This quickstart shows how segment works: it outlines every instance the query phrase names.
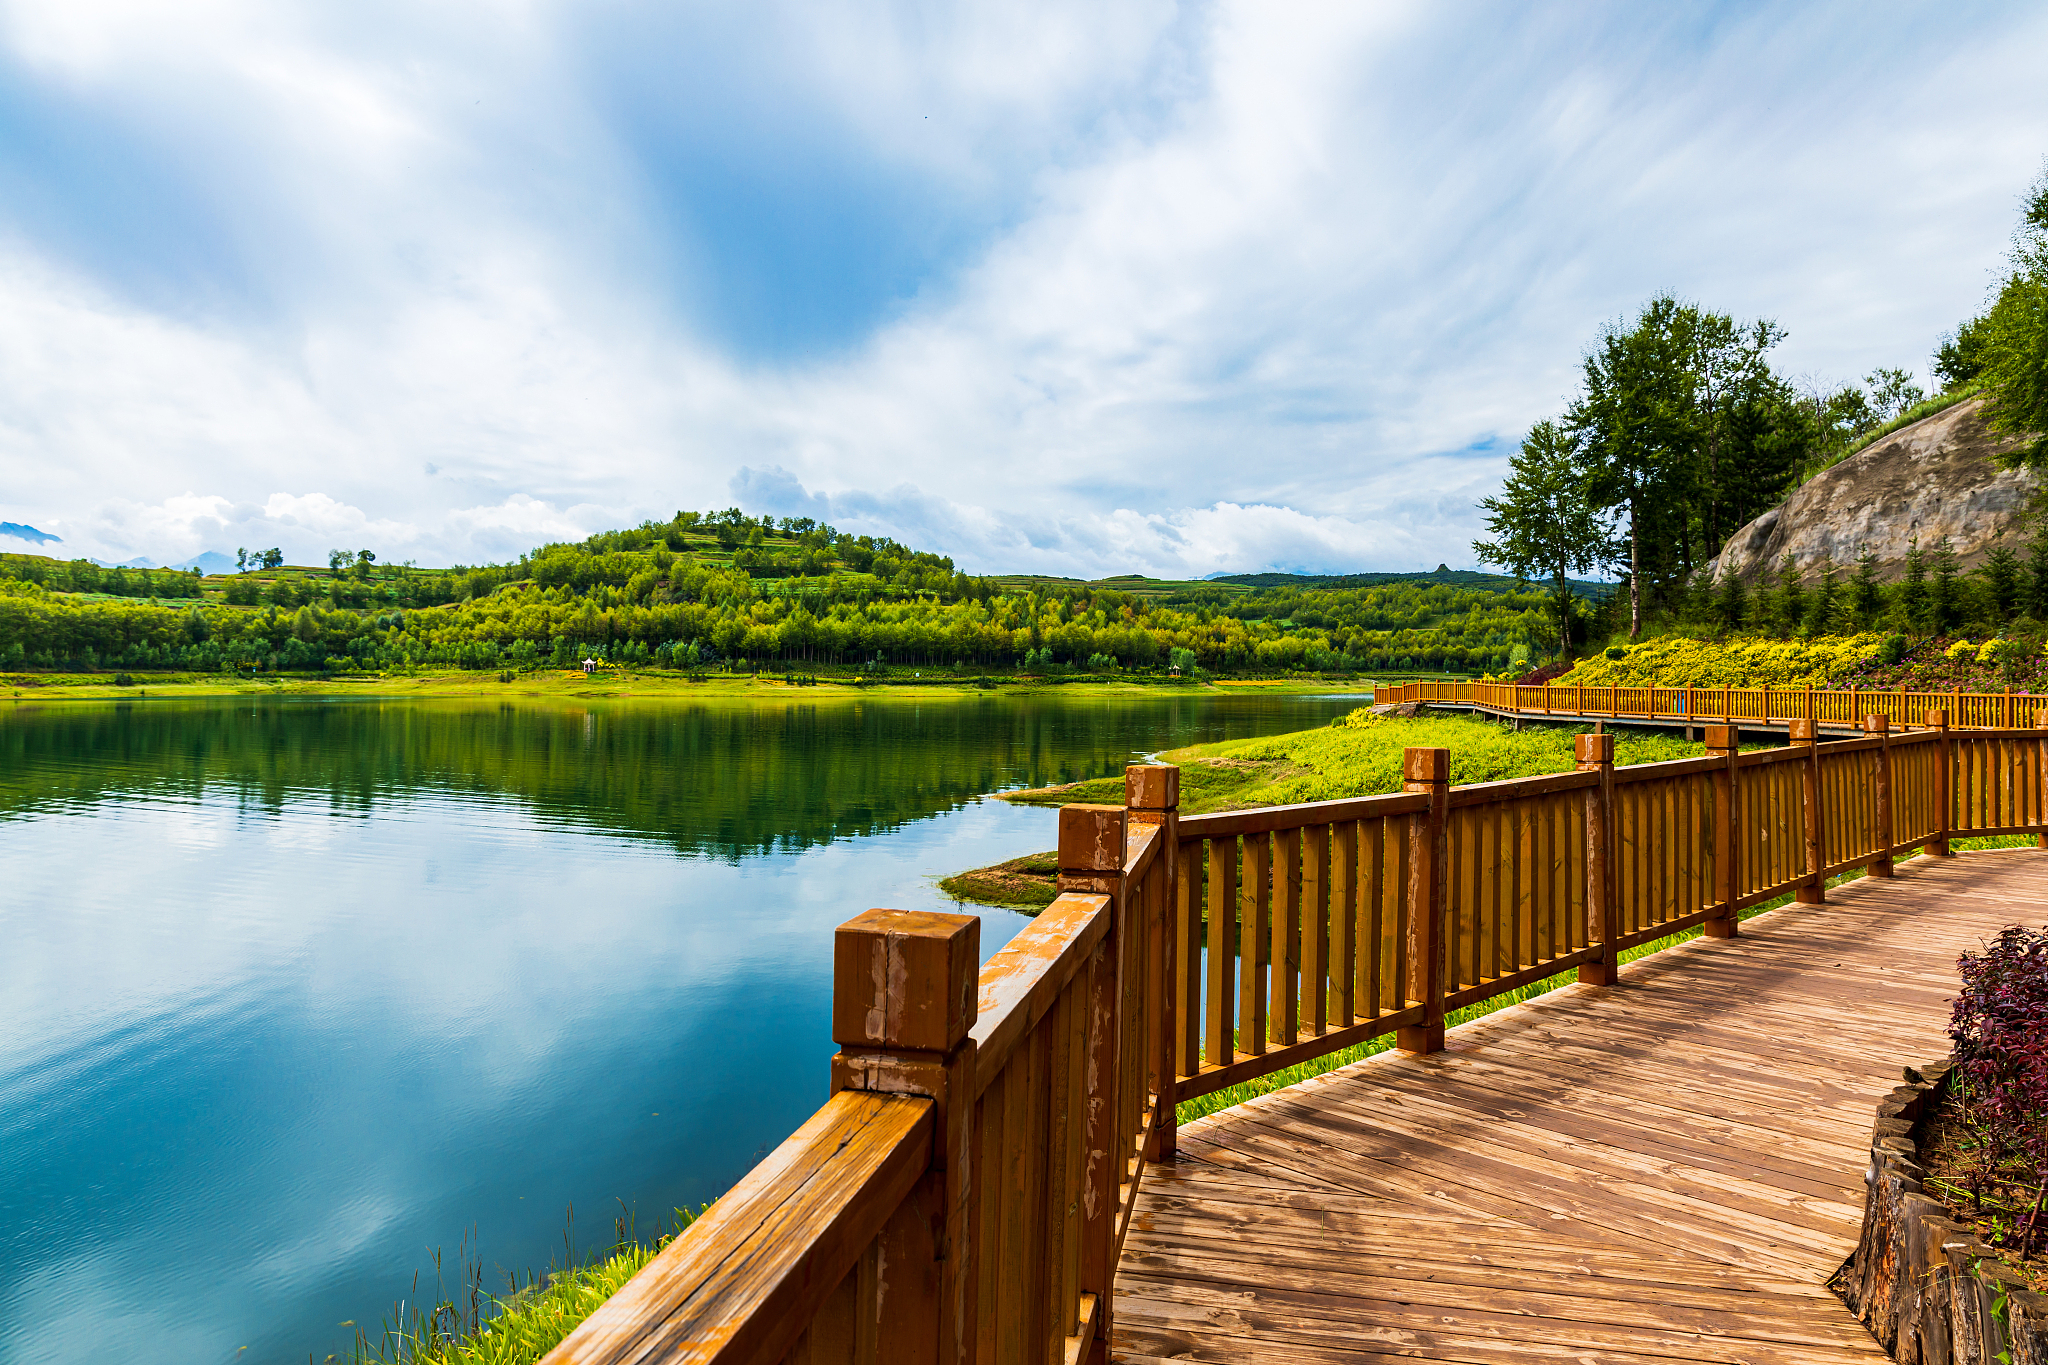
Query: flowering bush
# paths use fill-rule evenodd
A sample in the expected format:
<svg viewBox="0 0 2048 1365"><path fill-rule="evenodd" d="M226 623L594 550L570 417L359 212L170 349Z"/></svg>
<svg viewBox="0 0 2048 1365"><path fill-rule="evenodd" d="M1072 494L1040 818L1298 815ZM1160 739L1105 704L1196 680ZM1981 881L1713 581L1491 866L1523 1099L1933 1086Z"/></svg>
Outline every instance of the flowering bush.
<svg viewBox="0 0 2048 1365"><path fill-rule="evenodd" d="M2002 931L1981 954L1965 954L1959 962L1963 988L1954 1003L1949 1034L1955 1044L1954 1080L1962 1123L1970 1139L1959 1173L1988 1241L2025 1259L2048 1244L2048 1081L2048 928L2036 931L2014 925Z"/></svg>
<svg viewBox="0 0 2048 1365"><path fill-rule="evenodd" d="M1937 639L1905 647L1888 660L1883 653L1837 680L1835 686L1932 692L1951 691L1997 692L2009 686L2017 692L2048 693L2048 657L2044 655L2039 639L2003 637L1958 648L1955 642Z"/></svg>
<svg viewBox="0 0 2048 1365"><path fill-rule="evenodd" d="M1603 656L1582 661L1557 681L1561 685L1695 687L1831 687L1877 658L1884 636L1873 633L1846 637L1826 636L1804 641L1743 638L1722 642L1667 636L1630 646L1609 648Z"/></svg>

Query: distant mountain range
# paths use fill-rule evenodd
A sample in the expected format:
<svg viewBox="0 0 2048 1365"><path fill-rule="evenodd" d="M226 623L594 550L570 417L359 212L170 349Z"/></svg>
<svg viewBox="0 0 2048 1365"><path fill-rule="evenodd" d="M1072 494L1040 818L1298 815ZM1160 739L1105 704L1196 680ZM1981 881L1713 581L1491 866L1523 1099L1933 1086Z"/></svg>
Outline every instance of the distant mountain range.
<svg viewBox="0 0 2048 1365"><path fill-rule="evenodd" d="M25 524L0 521L0 537L8 537L34 544L61 543L61 538Z"/></svg>

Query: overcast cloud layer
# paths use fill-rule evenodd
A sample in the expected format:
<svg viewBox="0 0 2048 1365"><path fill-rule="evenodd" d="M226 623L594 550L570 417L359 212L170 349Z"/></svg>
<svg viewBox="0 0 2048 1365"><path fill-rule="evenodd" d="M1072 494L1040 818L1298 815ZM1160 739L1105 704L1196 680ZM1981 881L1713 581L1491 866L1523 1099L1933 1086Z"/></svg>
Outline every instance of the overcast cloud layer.
<svg viewBox="0 0 2048 1365"><path fill-rule="evenodd" d="M1764 6L1039 3L977 6L494 2L294 4L281 0L25 0L0 10L0 517L64 537L46 553L174 561L203 551L280 545L295 563L366 545L390 561L473 562L691 507L805 515L951 553L969 570L1083 573L1397 569L1470 564L1476 511L1529 422L1560 409L1597 329L1662 288L1790 328L1780 364L1824 380L1926 362L1939 333L1979 308L2048 143L2048 12L2037 6Z"/></svg>

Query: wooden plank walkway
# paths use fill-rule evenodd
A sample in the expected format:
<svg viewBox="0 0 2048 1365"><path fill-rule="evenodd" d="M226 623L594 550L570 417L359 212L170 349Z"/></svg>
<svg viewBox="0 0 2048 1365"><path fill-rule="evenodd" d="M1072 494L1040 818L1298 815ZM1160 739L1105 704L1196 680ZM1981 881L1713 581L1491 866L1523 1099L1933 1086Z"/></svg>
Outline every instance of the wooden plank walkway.
<svg viewBox="0 0 2048 1365"><path fill-rule="evenodd" d="M1791 906L1745 922L1739 940L1698 940L1629 965L1615 988L1571 987L1452 1031L1446 1051L1428 1058L1386 1053L1183 1127L1180 1160L1148 1169L1115 1282L1115 1359L1235 1362L1568 1361L1576 1365L1681 1360L1743 1365L1879 1365L1887 1356L1825 1286L1858 1237L1872 1108L1905 1064L1942 1055L1957 955L2009 922L2048 922L2048 853L2018 850L1903 862L1893 882L1864 879L1830 890L1828 906Z"/></svg>

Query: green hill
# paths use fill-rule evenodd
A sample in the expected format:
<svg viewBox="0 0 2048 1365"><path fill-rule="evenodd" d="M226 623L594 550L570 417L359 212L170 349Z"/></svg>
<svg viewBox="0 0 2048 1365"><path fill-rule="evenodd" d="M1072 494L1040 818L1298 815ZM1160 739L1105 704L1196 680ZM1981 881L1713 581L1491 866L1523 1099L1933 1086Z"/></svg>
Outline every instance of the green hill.
<svg viewBox="0 0 2048 1365"><path fill-rule="evenodd" d="M511 670L572 666L585 657L644 667L736 667L882 673L893 667L1058 676L1181 672L1253 674L1508 670L1545 649L1541 595L1525 583L1492 575L1366 575L1264 583L964 575L949 557L799 519L751 518L731 508L719 513L680 512L672 519L540 547L508 564L433 569L342 560L327 568L289 565L213 576L167 570L115 569L33 555L0 555L0 666L15 670L345 670L435 667Z"/></svg>

